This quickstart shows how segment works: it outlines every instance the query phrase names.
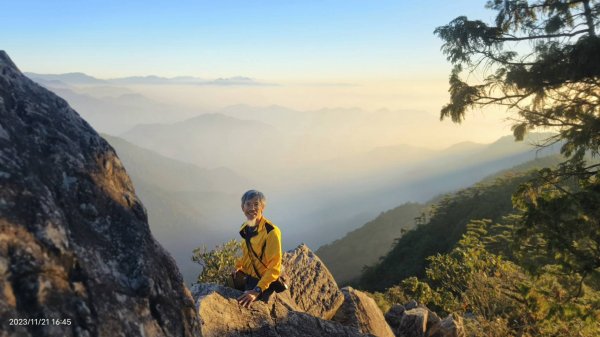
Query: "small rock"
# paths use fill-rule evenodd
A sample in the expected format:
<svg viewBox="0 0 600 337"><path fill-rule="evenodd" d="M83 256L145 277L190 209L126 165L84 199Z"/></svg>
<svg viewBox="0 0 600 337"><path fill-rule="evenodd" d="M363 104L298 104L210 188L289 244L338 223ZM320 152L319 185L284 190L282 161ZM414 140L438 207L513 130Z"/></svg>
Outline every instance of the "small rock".
<svg viewBox="0 0 600 337"><path fill-rule="evenodd" d="M425 336L427 326L428 314L429 314L428 310L423 308L417 307L417 308L406 310L403 315L397 328L394 332L396 336L415 337L421 337Z"/></svg>
<svg viewBox="0 0 600 337"><path fill-rule="evenodd" d="M335 315L332 320L341 323L345 325L355 327L360 333L368 333L380 337L394 337L394 334L385 319L381 311L373 299L366 294L350 287L346 287L341 289L344 296L344 302Z"/></svg>
<svg viewBox="0 0 600 337"><path fill-rule="evenodd" d="M455 319L452 315L448 315L445 319L440 321L432 326L427 332L427 337L464 337L466 336L462 319L458 315Z"/></svg>
<svg viewBox="0 0 600 337"><path fill-rule="evenodd" d="M405 304L404 307L406 310L410 310L418 307L420 305L415 300L411 300L411 301Z"/></svg>
<svg viewBox="0 0 600 337"><path fill-rule="evenodd" d="M400 324L402 317L404 314L405 308L403 305L395 304L388 311L385 315L385 318L390 327L393 331L396 331Z"/></svg>

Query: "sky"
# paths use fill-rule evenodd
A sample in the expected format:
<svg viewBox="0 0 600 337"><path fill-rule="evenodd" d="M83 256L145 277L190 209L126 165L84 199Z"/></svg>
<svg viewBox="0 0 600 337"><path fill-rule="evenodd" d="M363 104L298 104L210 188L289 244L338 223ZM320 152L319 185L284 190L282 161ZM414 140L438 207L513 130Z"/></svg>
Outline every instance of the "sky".
<svg viewBox="0 0 600 337"><path fill-rule="evenodd" d="M327 107L356 107L374 111L379 109L417 110L437 116L442 106L448 102L448 78L451 66L440 50L443 42L433 34L434 29L461 15L490 21L495 13L484 8L486 0L377 1L373 0L269 1L254 0L190 1L78 1L58 0L52 1L0 0L0 48L6 51L22 71L46 74L81 72L102 79L132 76L192 76L208 79L242 76L249 77L268 86L180 88L148 87L135 89L150 97L199 109L216 109L235 104L247 104L256 106L281 105L300 110L316 110ZM511 132L503 114L474 112L461 128L449 128L459 134L450 139L490 142Z"/></svg>
<svg viewBox="0 0 600 337"><path fill-rule="evenodd" d="M446 76L450 67L440 51L441 41L433 35L433 30L460 15L491 17L491 11L484 9L485 0L381 1L330 0L316 1L228 1L65 1L2 1L0 15L0 46L26 71L43 73L83 72L101 78L135 75L226 77L239 75L268 80L308 80L397 79L416 73L426 76Z"/></svg>

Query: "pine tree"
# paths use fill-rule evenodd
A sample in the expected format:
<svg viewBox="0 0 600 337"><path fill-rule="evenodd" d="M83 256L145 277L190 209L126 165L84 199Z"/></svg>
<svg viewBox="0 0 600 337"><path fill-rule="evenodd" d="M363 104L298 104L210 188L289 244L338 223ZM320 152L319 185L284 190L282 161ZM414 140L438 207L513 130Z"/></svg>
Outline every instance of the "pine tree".
<svg viewBox="0 0 600 337"><path fill-rule="evenodd" d="M514 121L513 130L516 139L521 141L528 131L541 128L556 131L556 135L547 139L544 145L560 142L566 159L557 169L543 169L536 179L523 186L515 198L515 204L524 212L518 227L521 237L527 245L532 245L531 237L536 235L537 248L569 271L581 275L582 284L586 276L599 273L600 267L600 166L595 158L600 154L600 39L596 34L599 27L600 1L590 0L495 0L487 2L487 7L497 12L495 22L489 24L479 20L471 20L461 16L434 31L445 42L442 49L454 67L450 77L450 102L441 109L441 119L450 118L458 124L464 119L467 111L494 106L504 108Z"/></svg>

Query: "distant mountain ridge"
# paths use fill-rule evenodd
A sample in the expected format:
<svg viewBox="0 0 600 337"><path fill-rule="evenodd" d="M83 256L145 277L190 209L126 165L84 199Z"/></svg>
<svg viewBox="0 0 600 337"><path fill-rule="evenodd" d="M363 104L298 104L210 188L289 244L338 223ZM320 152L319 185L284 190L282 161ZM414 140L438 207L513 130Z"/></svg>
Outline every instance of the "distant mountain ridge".
<svg viewBox="0 0 600 337"><path fill-rule="evenodd" d="M48 82L49 81L57 81L61 82L65 84L78 85L92 85L105 84L109 82L105 80L98 79L81 72L76 72L60 74L41 74L26 72L24 74L35 81L40 80Z"/></svg>
<svg viewBox="0 0 600 337"><path fill-rule="evenodd" d="M160 155L154 151L148 150L128 142L121 138L105 134L101 134L105 139L118 150L119 155L123 157L123 161L126 167L130 167L129 174L137 179L144 180L154 184L164 186L170 190L175 192L180 191L239 191L239 189L248 184L247 178L242 177L230 169L223 167L211 169L201 168L195 165L170 159Z"/></svg>
<svg viewBox="0 0 600 337"><path fill-rule="evenodd" d="M156 123L161 122L171 122L180 118L172 113L175 110L179 114L189 114L189 111L184 111L179 107L174 106L156 101L140 94L132 92L122 88L111 88L101 87L101 92L110 94L103 97L99 97L85 93L68 86L64 87L59 87L52 85L41 84L66 100L91 124L99 131L111 134L119 133L128 130L143 121L147 123L152 122Z"/></svg>
<svg viewBox="0 0 600 337"><path fill-rule="evenodd" d="M222 166L238 168L248 167L257 169L264 164L257 161L259 153L267 153L273 157L284 151L286 147L280 147L283 143L283 137L277 129L265 123L252 120L244 120L216 113L198 115L185 121L169 124L140 124L121 135L121 137L146 148L150 148L165 156L205 167L212 168Z"/></svg>
<svg viewBox="0 0 600 337"><path fill-rule="evenodd" d="M218 85L274 85L272 84L259 82L249 77L242 76L224 77L213 79L208 79L190 76L163 77L154 75L138 76L134 76L106 79L101 79L79 72L60 74L42 74L30 72L25 72L24 74L35 81L41 81L47 83L54 81L58 81L70 85L89 85L112 84L145 85L155 85L159 84L166 85Z"/></svg>

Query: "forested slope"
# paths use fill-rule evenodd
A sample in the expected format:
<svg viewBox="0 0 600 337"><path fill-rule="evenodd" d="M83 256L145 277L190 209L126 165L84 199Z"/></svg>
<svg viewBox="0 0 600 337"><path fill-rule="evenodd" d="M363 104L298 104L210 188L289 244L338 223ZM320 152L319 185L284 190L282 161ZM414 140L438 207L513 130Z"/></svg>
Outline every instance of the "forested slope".
<svg viewBox="0 0 600 337"><path fill-rule="evenodd" d="M403 231L412 229L415 224L415 220L425 208L425 204L415 203L406 203L391 210L381 213L378 217L359 228L350 232L341 239L320 247L316 252L326 264L338 283L345 283L360 275L364 266L373 265L381 257L388 253L392 247L395 239L400 237Z"/></svg>
<svg viewBox="0 0 600 337"><path fill-rule="evenodd" d="M454 247L466 231L467 225L472 219L488 219L495 223L513 211L512 196L521 184L531 179L531 174L525 172L533 169L556 165L560 160L560 156L556 155L542 158L520 165L487 178L472 187L440 197L438 202L429 207L424 222L406 233L394 243L393 248L376 264L366 268L357 284L362 288L372 290L381 290L396 284L409 276L423 276L427 265L426 258L439 253L447 253Z"/></svg>

